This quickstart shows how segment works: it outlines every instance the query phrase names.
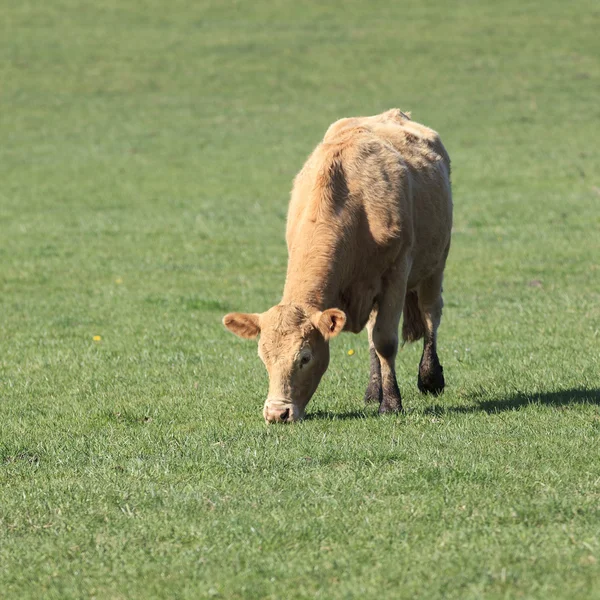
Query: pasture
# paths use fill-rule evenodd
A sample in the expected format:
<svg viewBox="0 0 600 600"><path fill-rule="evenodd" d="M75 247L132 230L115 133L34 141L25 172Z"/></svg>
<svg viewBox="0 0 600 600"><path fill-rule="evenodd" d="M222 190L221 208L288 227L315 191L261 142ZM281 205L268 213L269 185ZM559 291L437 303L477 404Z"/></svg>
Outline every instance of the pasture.
<svg viewBox="0 0 600 600"><path fill-rule="evenodd" d="M600 10L593 0L530 2L270 2L48 1L0 2L0 598L600 598L600 50ZM266 426L261 413L268 380L253 343L237 339L222 328L221 316L235 310L260 312L279 301L286 271L285 218L292 179L331 122L340 117L376 113L396 105L439 132L453 161L454 231L444 288L445 309L439 333L439 352L448 388L439 399L419 395L416 384L421 345L405 346L396 361L405 414L381 417L361 403L370 365L366 335L342 334L331 343L331 365L300 424Z"/></svg>

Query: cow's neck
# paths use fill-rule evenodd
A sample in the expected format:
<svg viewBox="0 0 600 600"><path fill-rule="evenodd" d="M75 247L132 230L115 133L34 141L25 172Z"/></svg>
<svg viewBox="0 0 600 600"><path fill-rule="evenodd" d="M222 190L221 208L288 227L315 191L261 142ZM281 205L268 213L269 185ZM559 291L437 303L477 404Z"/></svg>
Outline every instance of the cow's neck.
<svg viewBox="0 0 600 600"><path fill-rule="evenodd" d="M291 253L288 265L287 275L282 298L282 304L297 304L305 306L316 311L336 307L337 294L331 274L334 266L328 255L320 256L318 252L305 252L299 253Z"/></svg>

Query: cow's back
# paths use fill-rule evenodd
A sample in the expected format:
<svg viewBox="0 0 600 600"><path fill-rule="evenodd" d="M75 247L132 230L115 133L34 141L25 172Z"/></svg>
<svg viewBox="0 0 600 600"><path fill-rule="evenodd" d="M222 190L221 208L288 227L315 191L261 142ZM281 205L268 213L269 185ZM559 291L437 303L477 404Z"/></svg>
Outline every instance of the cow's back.
<svg viewBox="0 0 600 600"><path fill-rule="evenodd" d="M412 120L409 115L398 109L392 109L379 115L343 119L331 125L322 143L334 144L339 140L354 136L359 160L364 153L360 151L361 145L368 144L363 134L354 132L367 132L385 144L389 144L397 153L388 154L384 163L396 160L406 168L402 174L409 182L399 188L409 195L395 198L387 195L387 202L393 216L395 207L400 213L410 214L410 224L404 219L400 225L405 244L410 241L412 246L413 264L409 285L414 285L416 281L426 277L428 272L436 268L439 262L445 260L449 246L452 223L452 201L450 181L450 158L437 132ZM366 162L363 167L368 179L377 175L377 170ZM372 186L365 186L364 197L368 203L372 198L369 192ZM390 169L386 166L378 172L381 177L389 176ZM395 221L392 216L391 223Z"/></svg>
<svg viewBox="0 0 600 600"><path fill-rule="evenodd" d="M327 293L333 305L342 307L348 314L348 329L357 331L364 327L374 300L381 290L382 280L400 254L410 253L412 266L409 285L413 285L445 258L451 230L450 163L446 152L435 131L412 121L401 111L395 109L373 117L342 119L331 126L296 178L288 215L287 239L290 256L286 288L304 273L327 278Z"/></svg>

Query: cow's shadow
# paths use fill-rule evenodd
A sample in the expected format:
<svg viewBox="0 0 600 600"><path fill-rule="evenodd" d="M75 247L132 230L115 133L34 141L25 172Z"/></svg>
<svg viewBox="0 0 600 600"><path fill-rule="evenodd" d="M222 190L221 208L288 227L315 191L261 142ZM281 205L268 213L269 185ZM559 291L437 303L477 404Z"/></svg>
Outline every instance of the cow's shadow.
<svg viewBox="0 0 600 600"><path fill-rule="evenodd" d="M457 414L482 413L493 414L508 411L517 410L532 404L536 404L551 407L560 407L567 408L568 406L587 403L588 404L600 405L600 389L571 388L563 390L548 392L531 393L521 392L490 399L488 395L483 393L477 394L470 399L474 402L467 406L448 406L438 399L436 403L416 411L428 415L441 416L445 414ZM376 410L365 407L364 409L337 413L330 410L316 410L305 415L304 420L333 420L366 419L376 418L378 414Z"/></svg>
<svg viewBox="0 0 600 600"><path fill-rule="evenodd" d="M495 399L487 397L480 399L474 398L475 403L467 406L445 406L441 402L424 408L424 414L441 415L455 413L475 413L482 412L490 414L516 410L533 404L551 407L566 407L583 403L600 405L600 389L593 389L571 388L550 392L543 392L533 393L519 392L499 397Z"/></svg>

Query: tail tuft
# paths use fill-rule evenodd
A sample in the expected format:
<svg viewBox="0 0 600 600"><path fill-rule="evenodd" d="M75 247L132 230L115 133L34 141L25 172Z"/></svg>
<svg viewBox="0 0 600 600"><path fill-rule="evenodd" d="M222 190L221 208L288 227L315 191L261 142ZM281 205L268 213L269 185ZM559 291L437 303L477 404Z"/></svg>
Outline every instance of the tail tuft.
<svg viewBox="0 0 600 600"><path fill-rule="evenodd" d="M402 335L404 343L408 342L411 343L423 338L425 334L425 327L418 304L418 294L415 290L407 292L405 299L403 311L403 318Z"/></svg>

